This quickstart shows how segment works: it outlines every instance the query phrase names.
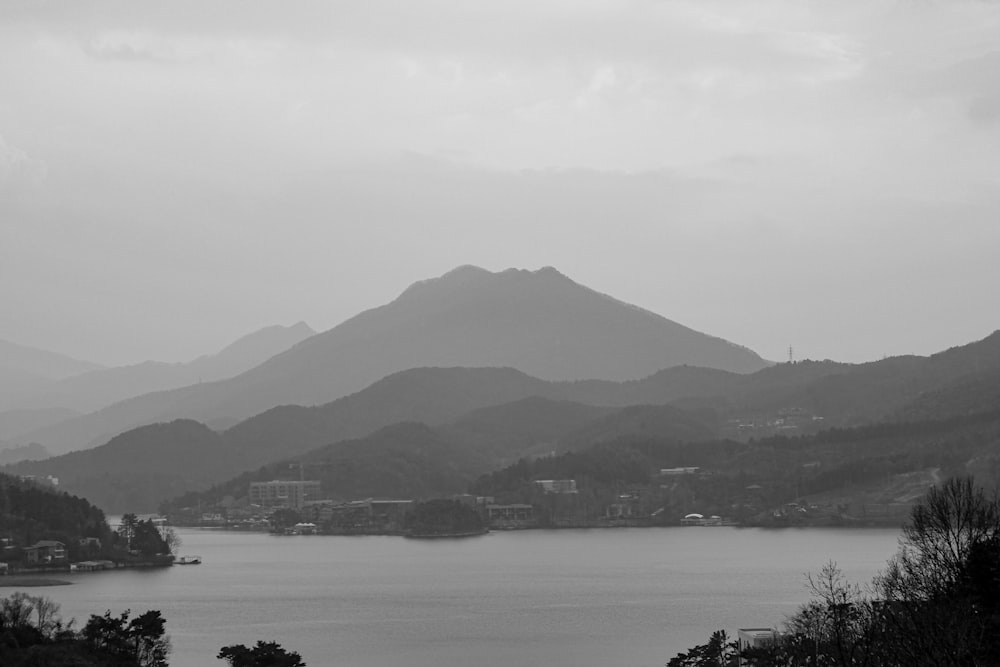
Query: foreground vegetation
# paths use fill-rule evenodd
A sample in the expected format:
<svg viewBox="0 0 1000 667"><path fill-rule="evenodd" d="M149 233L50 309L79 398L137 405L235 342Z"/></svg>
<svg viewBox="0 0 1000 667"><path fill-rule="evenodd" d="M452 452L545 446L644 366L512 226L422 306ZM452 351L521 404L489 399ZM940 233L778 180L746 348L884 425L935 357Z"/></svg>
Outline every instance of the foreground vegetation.
<svg viewBox="0 0 1000 667"><path fill-rule="evenodd" d="M914 509L904 531L900 549L867 589L845 582L834 564L829 565L817 576L809 578L814 597L787 621L785 629L768 645L741 650L723 631L715 632L707 643L677 655L667 663L668 667L730 667L739 664L761 667L801 667L817 665L844 667L974 667L1000 664L1000 495L989 496L968 477L954 478L931 490Z"/></svg>
<svg viewBox="0 0 1000 667"><path fill-rule="evenodd" d="M108 610L102 616L92 615L81 630L73 630L73 621L64 625L59 615L59 606L47 598L29 596L21 591L0 600L0 665L7 667L167 667L172 644L165 630L166 621L159 611L151 610L130 619L129 610L115 616ZM298 653L287 651L277 643L258 641L252 649L240 644L221 648L216 658L226 661L230 667L307 667Z"/></svg>

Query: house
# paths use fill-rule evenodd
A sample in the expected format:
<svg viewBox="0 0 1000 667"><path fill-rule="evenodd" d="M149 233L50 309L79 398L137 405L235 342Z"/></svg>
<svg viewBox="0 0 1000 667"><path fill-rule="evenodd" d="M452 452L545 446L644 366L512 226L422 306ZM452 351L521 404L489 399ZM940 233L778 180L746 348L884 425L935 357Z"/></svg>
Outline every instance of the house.
<svg viewBox="0 0 1000 667"><path fill-rule="evenodd" d="M25 560L29 563L41 564L65 562L67 557L65 546L62 542L51 540L41 540L33 545L24 549Z"/></svg>
<svg viewBox="0 0 1000 667"><path fill-rule="evenodd" d="M100 539L96 537L85 537L79 539L79 545L82 551L100 551L102 547L102 544Z"/></svg>

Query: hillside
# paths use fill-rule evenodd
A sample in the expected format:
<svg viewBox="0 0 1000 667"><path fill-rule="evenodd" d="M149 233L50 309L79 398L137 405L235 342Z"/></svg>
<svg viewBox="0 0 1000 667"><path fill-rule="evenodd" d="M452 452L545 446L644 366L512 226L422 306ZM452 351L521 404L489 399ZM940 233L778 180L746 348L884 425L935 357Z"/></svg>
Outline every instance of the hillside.
<svg viewBox="0 0 1000 667"><path fill-rule="evenodd" d="M244 419L278 405L320 405L361 390L387 375L411 368L437 366L510 367L539 378L552 381L596 378L619 381L642 378L657 370L687 364L747 374L769 365L750 350L698 332L580 285L549 267L535 272L514 270L493 273L473 267L462 267L440 277L415 284L390 303L362 313L231 379L137 397L57 426L24 435L57 452L94 446L134 426L177 418L191 418L206 422L221 419Z"/></svg>
<svg viewBox="0 0 1000 667"><path fill-rule="evenodd" d="M341 441L312 450L298 457L281 460L223 482L203 493L191 493L164 504L173 509L201 504L212 506L227 496L246 498L249 482L276 479L292 479L302 475L321 482L324 496L342 501L369 497L426 498L464 492L476 477L525 456L531 456L542 447L557 443L564 449L570 448L579 433L597 433L609 423L625 423L633 420L635 411L630 409L612 410L535 398L473 412L445 425L434 427L415 422L398 423L379 430L364 438ZM678 435L694 432L707 436L712 430L682 410L662 412L655 424L646 423L644 433L661 441L679 443ZM496 419L502 415L521 415L529 418L520 422ZM621 420L613 418L623 412Z"/></svg>
<svg viewBox="0 0 1000 667"><path fill-rule="evenodd" d="M220 435L200 424L189 420L178 420L173 422L144 426L116 437L101 447L81 452L74 452L37 462L24 462L7 467L7 471L17 474L50 475L58 478L62 489L85 497L108 512L114 513L155 511L156 499L182 494L192 488L203 487L230 474L224 464L227 459L224 442Z"/></svg>
<svg viewBox="0 0 1000 667"><path fill-rule="evenodd" d="M80 556L79 538L94 537L111 546L111 532L106 522L103 512L84 499L70 495L48 486L20 480L8 475L0 474L0 535L13 540L15 548L29 546L41 539L58 539L66 545L72 558ZM9 554L7 558L13 558L15 554Z"/></svg>
<svg viewBox="0 0 1000 667"><path fill-rule="evenodd" d="M480 450L490 454L496 465L504 465L511 462L518 456L537 454L546 454L561 448L566 437L594 422L617 412L617 408L589 405L568 401L543 398L539 396L530 397L503 404L474 410L452 422L435 427L437 431L452 440L471 444Z"/></svg>
<svg viewBox="0 0 1000 667"><path fill-rule="evenodd" d="M962 417L831 430L813 436L793 438L777 437L746 443L719 441L681 444L650 436L627 436L563 454L516 463L478 478L470 489L473 494L495 496L499 502L536 504L542 523L605 522L611 507L622 517L676 525L686 513L715 514L758 525L898 525L931 483L955 476L972 475L988 489L1000 485L1000 454L996 446L1000 433L1000 410ZM534 479L576 479L578 495L556 503L539 492ZM660 469L697 467L688 474L660 475Z"/></svg>

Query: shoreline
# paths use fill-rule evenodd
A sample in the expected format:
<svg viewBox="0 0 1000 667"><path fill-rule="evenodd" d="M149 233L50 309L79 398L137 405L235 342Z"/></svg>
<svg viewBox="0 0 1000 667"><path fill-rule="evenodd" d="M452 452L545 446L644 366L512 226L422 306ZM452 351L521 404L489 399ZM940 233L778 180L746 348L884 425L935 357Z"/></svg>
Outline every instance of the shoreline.
<svg viewBox="0 0 1000 667"><path fill-rule="evenodd" d="M0 588L7 587L25 588L36 587L43 587L69 585L73 585L73 582L63 580L38 577L27 577L19 575L9 575L0 577Z"/></svg>

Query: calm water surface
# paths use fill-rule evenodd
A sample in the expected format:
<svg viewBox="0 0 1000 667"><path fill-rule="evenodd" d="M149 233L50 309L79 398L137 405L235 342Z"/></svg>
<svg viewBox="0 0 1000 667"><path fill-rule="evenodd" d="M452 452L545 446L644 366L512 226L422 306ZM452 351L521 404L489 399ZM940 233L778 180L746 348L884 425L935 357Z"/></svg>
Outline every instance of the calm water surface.
<svg viewBox="0 0 1000 667"><path fill-rule="evenodd" d="M214 656L222 645L272 640L300 653L310 667L559 667L662 666L674 653L704 641L713 629L777 625L809 597L803 577L834 559L851 580L865 583L896 550L898 530L669 528L649 529L526 531L494 534L464 540L425 541L388 537L277 537L252 533L181 530L182 553L203 555L205 564L156 570L67 575L75 585L29 590L31 594L43 593L61 604L63 616L83 622L92 612L161 609L173 642L172 667L224 666Z"/></svg>

